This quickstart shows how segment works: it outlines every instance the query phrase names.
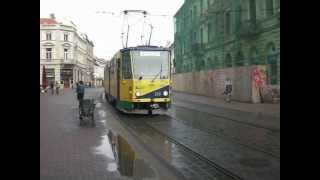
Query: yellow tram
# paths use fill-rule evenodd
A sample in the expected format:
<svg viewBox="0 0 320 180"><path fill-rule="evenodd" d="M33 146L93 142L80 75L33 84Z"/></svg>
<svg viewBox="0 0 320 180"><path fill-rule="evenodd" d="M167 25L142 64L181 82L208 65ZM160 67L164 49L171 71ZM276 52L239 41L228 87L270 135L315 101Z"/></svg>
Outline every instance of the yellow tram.
<svg viewBox="0 0 320 180"><path fill-rule="evenodd" d="M155 113L161 113L169 109L171 105L171 71L170 50L166 48L154 46L138 46L136 47L131 47L122 49L115 54L112 59L105 68L104 73L104 85L106 99L118 109L127 113L146 113L150 114Z"/></svg>

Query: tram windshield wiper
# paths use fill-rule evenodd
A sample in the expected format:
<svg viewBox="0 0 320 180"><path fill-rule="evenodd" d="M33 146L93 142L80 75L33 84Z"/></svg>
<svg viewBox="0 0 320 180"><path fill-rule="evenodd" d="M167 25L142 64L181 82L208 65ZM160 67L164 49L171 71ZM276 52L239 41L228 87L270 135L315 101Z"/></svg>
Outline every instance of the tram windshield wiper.
<svg viewBox="0 0 320 180"><path fill-rule="evenodd" d="M155 82L154 81L158 76L159 74L161 79L162 69L162 63L160 69L160 70L155 76L152 80L151 82Z"/></svg>

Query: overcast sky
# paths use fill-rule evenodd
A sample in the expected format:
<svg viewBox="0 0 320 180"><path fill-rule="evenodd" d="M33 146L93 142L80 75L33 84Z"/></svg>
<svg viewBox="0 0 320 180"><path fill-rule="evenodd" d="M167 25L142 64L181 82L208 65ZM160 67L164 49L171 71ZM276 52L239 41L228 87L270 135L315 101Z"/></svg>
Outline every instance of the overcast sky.
<svg viewBox="0 0 320 180"><path fill-rule="evenodd" d="M150 34L150 29L149 22L154 26L151 39L151 45L165 46L168 41L173 42L174 25L173 20L173 16L181 6L185 0L40 0L40 16L43 18L48 18L50 13L54 13L57 19L66 18L73 21L77 25L77 29L81 32L86 33L94 43L94 52L97 57L109 60L122 46L121 32L126 32L125 24L130 24L129 39L128 46L134 46L147 42ZM155 15L172 15L170 16L148 16L145 19L145 23L143 23L144 19L143 16L138 14L129 14L127 17L127 21L124 21L124 16L119 14L124 10L145 10L149 13ZM141 34L145 35L141 42ZM109 14L112 12L116 13L115 15ZM104 14L100 13L103 11L107 12Z"/></svg>

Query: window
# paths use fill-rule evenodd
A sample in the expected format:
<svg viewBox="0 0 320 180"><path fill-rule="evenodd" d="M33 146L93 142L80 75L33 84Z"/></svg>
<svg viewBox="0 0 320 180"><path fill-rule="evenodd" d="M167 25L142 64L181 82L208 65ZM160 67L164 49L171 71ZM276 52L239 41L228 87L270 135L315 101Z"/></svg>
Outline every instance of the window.
<svg viewBox="0 0 320 180"><path fill-rule="evenodd" d="M236 65L239 66L243 66L244 64L244 57L242 52L240 50L237 54L236 59Z"/></svg>
<svg viewBox="0 0 320 180"><path fill-rule="evenodd" d="M201 28L200 31L200 43L203 44L204 43L203 40L203 28Z"/></svg>
<svg viewBox="0 0 320 180"><path fill-rule="evenodd" d="M211 39L210 33L211 35L212 27L211 23L208 23L207 27L208 25L207 37L209 43Z"/></svg>
<svg viewBox="0 0 320 180"><path fill-rule="evenodd" d="M64 34L64 41L68 41L68 34Z"/></svg>
<svg viewBox="0 0 320 180"><path fill-rule="evenodd" d="M132 58L132 63L134 75L134 79L138 79L142 77L144 79L164 79L168 77L169 76L170 68L169 52L167 51L133 51L131 52Z"/></svg>
<svg viewBox="0 0 320 180"><path fill-rule="evenodd" d="M230 11L228 11L227 13L226 11L225 18L225 30L226 34L231 34L231 26L230 28L231 24L231 20Z"/></svg>
<svg viewBox="0 0 320 180"><path fill-rule="evenodd" d="M69 59L68 54L69 54L68 49L64 49L64 60L65 60Z"/></svg>
<svg viewBox="0 0 320 180"><path fill-rule="evenodd" d="M52 40L52 37L51 32L46 32L46 40Z"/></svg>
<svg viewBox="0 0 320 180"><path fill-rule="evenodd" d="M213 67L215 68L219 67L219 60L217 56L214 57Z"/></svg>
<svg viewBox="0 0 320 180"><path fill-rule="evenodd" d="M269 17L273 15L274 13L274 9L273 0L267 0L265 1L266 5L265 3L266 7L265 5L266 9L266 17Z"/></svg>
<svg viewBox="0 0 320 180"><path fill-rule="evenodd" d="M202 14L204 10L203 5L203 0L200 0L200 14Z"/></svg>
<svg viewBox="0 0 320 180"><path fill-rule="evenodd" d="M259 63L258 56L258 52L256 48L254 47L252 47L250 51L249 65L258 65Z"/></svg>
<svg viewBox="0 0 320 180"><path fill-rule="evenodd" d="M226 57L225 63L226 65L226 67L232 67L232 59L230 53L228 53Z"/></svg>
<svg viewBox="0 0 320 180"><path fill-rule="evenodd" d="M46 48L46 59L51 60L52 58L52 48Z"/></svg>
<svg viewBox="0 0 320 180"><path fill-rule="evenodd" d="M268 46L267 63L268 61L269 67L270 76L269 78L270 84L274 85L278 83L278 65L276 49L274 44L272 43L271 42Z"/></svg>
<svg viewBox="0 0 320 180"><path fill-rule="evenodd" d="M127 51L128 52L124 52L122 60L122 79L130 79L132 78L131 67L131 62L130 53Z"/></svg>
<svg viewBox="0 0 320 180"><path fill-rule="evenodd" d="M256 19L256 1L254 0L249 0L249 14L250 20L255 21Z"/></svg>
<svg viewBox="0 0 320 180"><path fill-rule="evenodd" d="M194 43L198 42L197 41L196 32L194 30L192 38Z"/></svg>

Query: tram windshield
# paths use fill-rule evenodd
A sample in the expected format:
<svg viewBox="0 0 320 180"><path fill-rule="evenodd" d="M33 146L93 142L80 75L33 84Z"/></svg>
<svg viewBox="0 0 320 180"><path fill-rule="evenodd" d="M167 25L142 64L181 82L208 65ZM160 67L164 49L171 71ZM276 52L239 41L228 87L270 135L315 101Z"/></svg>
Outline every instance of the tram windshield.
<svg viewBox="0 0 320 180"><path fill-rule="evenodd" d="M169 78L169 55L168 51L132 51L133 70L135 79L165 79Z"/></svg>

